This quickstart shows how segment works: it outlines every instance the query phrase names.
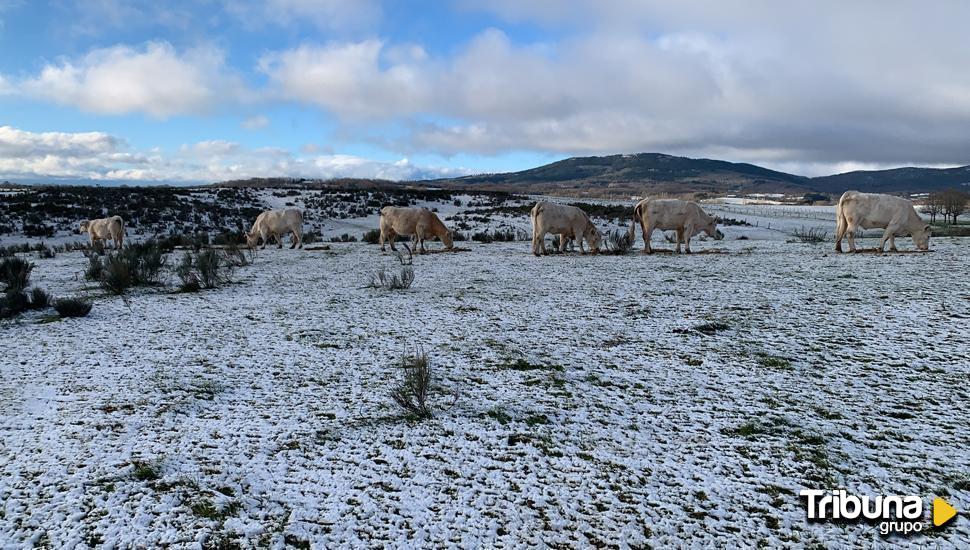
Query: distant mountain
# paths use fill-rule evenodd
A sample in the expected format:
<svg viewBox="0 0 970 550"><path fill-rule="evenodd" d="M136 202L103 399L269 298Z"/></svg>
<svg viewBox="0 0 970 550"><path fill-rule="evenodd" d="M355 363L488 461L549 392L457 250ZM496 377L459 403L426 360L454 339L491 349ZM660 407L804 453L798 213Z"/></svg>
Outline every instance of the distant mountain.
<svg viewBox="0 0 970 550"><path fill-rule="evenodd" d="M425 182L439 186L538 193L558 193L581 196L640 195L652 193L689 193L694 192L718 194L777 193L794 194L821 193L836 195L850 189L868 192L901 193L921 193L956 187L970 187L970 166L946 169L908 168L874 171L859 171L822 177L810 178L772 170L751 164L707 159L696 159L653 153L570 158L532 169L509 173L477 175Z"/></svg>
<svg viewBox="0 0 970 550"><path fill-rule="evenodd" d="M588 195L701 192L734 192L739 193L772 192L803 193L810 191L807 178L768 169L750 164L706 159L694 159L654 153L569 158L533 169L510 173L475 175L427 182L445 186L461 186L478 189L544 193L564 192L569 194Z"/></svg>
<svg viewBox="0 0 970 550"><path fill-rule="evenodd" d="M810 184L814 191L832 194L839 194L850 189L865 192L900 193L912 193L931 192L951 188L970 188L970 165L956 168L941 169L908 167L875 171L855 171L836 175L812 178Z"/></svg>

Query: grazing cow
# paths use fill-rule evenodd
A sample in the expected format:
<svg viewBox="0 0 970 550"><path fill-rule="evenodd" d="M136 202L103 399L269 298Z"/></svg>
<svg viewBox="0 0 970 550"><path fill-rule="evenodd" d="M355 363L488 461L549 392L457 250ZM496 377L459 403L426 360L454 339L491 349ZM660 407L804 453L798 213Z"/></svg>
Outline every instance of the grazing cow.
<svg viewBox="0 0 970 550"><path fill-rule="evenodd" d="M287 209L285 210L269 210L262 213L257 217L250 231L246 233L246 243L251 250L262 240L262 248L264 250L271 237L275 237L278 244L278 248L282 248L282 237L289 233L293 233L293 240L290 248L303 247L302 237L303 215L299 209Z"/></svg>
<svg viewBox="0 0 970 550"><path fill-rule="evenodd" d="M124 220L118 215L106 218L90 220L80 222L80 229L81 233L88 232L91 246L99 240L112 240L115 248L119 249L123 246L124 232Z"/></svg>
<svg viewBox="0 0 970 550"><path fill-rule="evenodd" d="M426 253L424 243L425 239L436 237L440 239L447 249L452 250L454 245L452 234L438 217L437 215L426 208L385 206L380 210L380 233L379 242L381 246L381 252L385 251L385 241L389 242L392 251L396 251L395 242L397 236L412 236L412 248L419 253Z"/></svg>
<svg viewBox="0 0 970 550"><path fill-rule="evenodd" d="M844 237L848 237L850 251L856 252L855 239L855 232L861 229L881 228L885 230L880 242L880 251L884 250L886 241L890 243L890 251L897 251L894 240L896 236L910 235L917 249L927 251L931 228L917 213L911 201L891 195L863 193L854 191L846 191L841 197L836 210L836 238L835 251L842 252L841 242Z"/></svg>
<svg viewBox="0 0 970 550"><path fill-rule="evenodd" d="M584 238L589 245L592 252L598 252L600 248L602 237L599 231L591 221L587 213L577 207L541 201L531 209L531 217L533 233L532 250L535 255L548 254L545 243L545 234L550 233L559 234L559 252L565 252L568 240L573 239L579 246L581 253L586 254L583 245Z"/></svg>
<svg viewBox="0 0 970 550"><path fill-rule="evenodd" d="M634 209L634 215L628 234L631 244L635 238L635 226L638 220L641 226L644 242L644 251L649 254L653 252L650 243L650 237L655 229L668 230L675 230L677 235L676 252L681 254L681 243L686 244L686 253L691 254L690 239L694 236L704 232L711 237L719 240L724 238L723 233L717 229L717 220L705 212L694 202L675 199L644 199L637 204Z"/></svg>

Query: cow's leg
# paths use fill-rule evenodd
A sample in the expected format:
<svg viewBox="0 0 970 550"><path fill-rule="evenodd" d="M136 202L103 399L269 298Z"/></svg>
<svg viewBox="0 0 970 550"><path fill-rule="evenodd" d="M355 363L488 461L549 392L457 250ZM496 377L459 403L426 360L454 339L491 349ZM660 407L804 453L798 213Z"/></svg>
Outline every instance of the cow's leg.
<svg viewBox="0 0 970 550"><path fill-rule="evenodd" d="M532 244L532 251L535 256L540 256L539 245L540 239L542 238L539 234L538 230L535 227L533 231Z"/></svg>
<svg viewBox="0 0 970 550"><path fill-rule="evenodd" d="M388 233L389 242L391 250L396 252L397 251L395 243L396 241L397 235L393 230L389 230Z"/></svg>
<svg viewBox="0 0 970 550"><path fill-rule="evenodd" d="M849 244L849 248L850 252L857 252L855 241L855 233L857 229L855 225L849 224L847 227L847 239Z"/></svg>
<svg viewBox="0 0 970 550"><path fill-rule="evenodd" d="M891 234L890 229L887 225L887 227L884 231L884 233L879 242L879 248L880 252L884 252L885 245L886 241L890 238Z"/></svg>
<svg viewBox="0 0 970 550"><path fill-rule="evenodd" d="M269 239L269 235L267 231L261 228L260 233L260 238L262 241L261 249L265 249L267 244L268 244Z"/></svg>
<svg viewBox="0 0 970 550"><path fill-rule="evenodd" d="M890 251L893 252L898 252L898 250L895 244L895 235L894 233L890 235L889 241Z"/></svg>
<svg viewBox="0 0 970 550"><path fill-rule="evenodd" d="M649 254L653 252L650 245L650 236L652 235L653 229L652 227L648 227L648 224L644 222L642 217L640 221L644 243L644 252Z"/></svg>
<svg viewBox="0 0 970 550"><path fill-rule="evenodd" d="M545 237L545 232L540 233L540 242L541 254L544 255L548 255L548 250L546 246Z"/></svg>
<svg viewBox="0 0 970 550"><path fill-rule="evenodd" d="M681 242L683 239L683 228L679 228L675 229L676 239L676 245L675 252L680 255L681 252Z"/></svg>
<svg viewBox="0 0 970 550"><path fill-rule="evenodd" d="M692 226L687 226L683 229L681 237L684 242L685 246L685 250L686 254L691 254L690 244L690 240L694 229Z"/></svg>
<svg viewBox="0 0 970 550"><path fill-rule="evenodd" d="M298 236L295 229L291 231L292 237L290 249L295 249L298 243Z"/></svg>

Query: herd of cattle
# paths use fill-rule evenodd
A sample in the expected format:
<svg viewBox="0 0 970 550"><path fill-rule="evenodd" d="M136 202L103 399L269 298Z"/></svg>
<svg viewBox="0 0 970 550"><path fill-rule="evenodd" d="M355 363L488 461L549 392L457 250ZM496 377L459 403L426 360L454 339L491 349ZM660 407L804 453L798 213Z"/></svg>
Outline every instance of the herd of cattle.
<svg viewBox="0 0 970 550"><path fill-rule="evenodd" d="M836 210L836 251L842 252L842 239L848 237L850 251L856 252L855 233L861 229L884 229L879 248L884 251L887 240L892 251L896 251L895 236L911 236L918 250L927 250L931 228L917 213L911 201L896 196L848 191L842 195ZM690 239L702 232L715 239L723 239L723 233L717 229L717 219L703 211L697 203L675 199L645 199L636 204L628 235L629 242L634 242L636 223L641 226L645 253L651 253L650 238L655 230L676 231L676 252L680 254L682 242L687 253L691 252ZM533 233L532 252L537 256L548 253L545 244L545 235L558 235L560 252L565 252L568 241L574 241L585 254L584 240L592 252L599 252L603 237L586 212L577 207L541 201L530 210ZM383 252L386 241L394 251L397 236L411 237L413 251L425 253L424 240L437 237L449 250L453 248L452 234L434 212L424 208L386 206L380 210L380 245ZM291 248L303 247L303 214L299 209L268 210L258 216L250 231L245 234L247 247L253 248L261 244L263 249L273 238L282 249L282 240L288 233L293 235ZM91 242L111 240L116 248L121 248L124 237L124 221L118 215L107 218L83 221L80 225L81 232L88 232Z"/></svg>

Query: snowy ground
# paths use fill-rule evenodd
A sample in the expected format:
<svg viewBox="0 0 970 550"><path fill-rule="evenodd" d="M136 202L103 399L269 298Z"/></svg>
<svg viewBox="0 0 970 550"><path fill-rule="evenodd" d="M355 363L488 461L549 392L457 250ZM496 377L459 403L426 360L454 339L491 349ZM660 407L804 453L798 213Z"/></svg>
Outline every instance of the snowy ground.
<svg viewBox="0 0 970 550"><path fill-rule="evenodd" d="M718 249L712 254L532 257L527 242L496 244L461 243L471 251L415 258L416 283L406 292L364 288L370 272L397 261L366 244L334 244L331 251L264 250L227 288L177 295L169 289L138 290L126 301L103 295L79 276L87 262L79 251L36 262L33 282L60 295L89 294L96 301L89 317L52 322L38 313L0 323L0 539L4 546L193 545L232 541L248 546L538 546L700 547L869 545L881 540L873 524L807 523L799 489L844 487L857 494L943 495L964 514L940 532L892 541L903 545L970 545L970 283L967 239L933 239L930 254L834 255L830 245L791 244L731 226L724 241L694 242L695 251ZM400 376L397 359L416 345L428 352L437 384L434 419L422 422L404 420L387 395ZM712 335L690 330L710 321L727 325Z"/></svg>

